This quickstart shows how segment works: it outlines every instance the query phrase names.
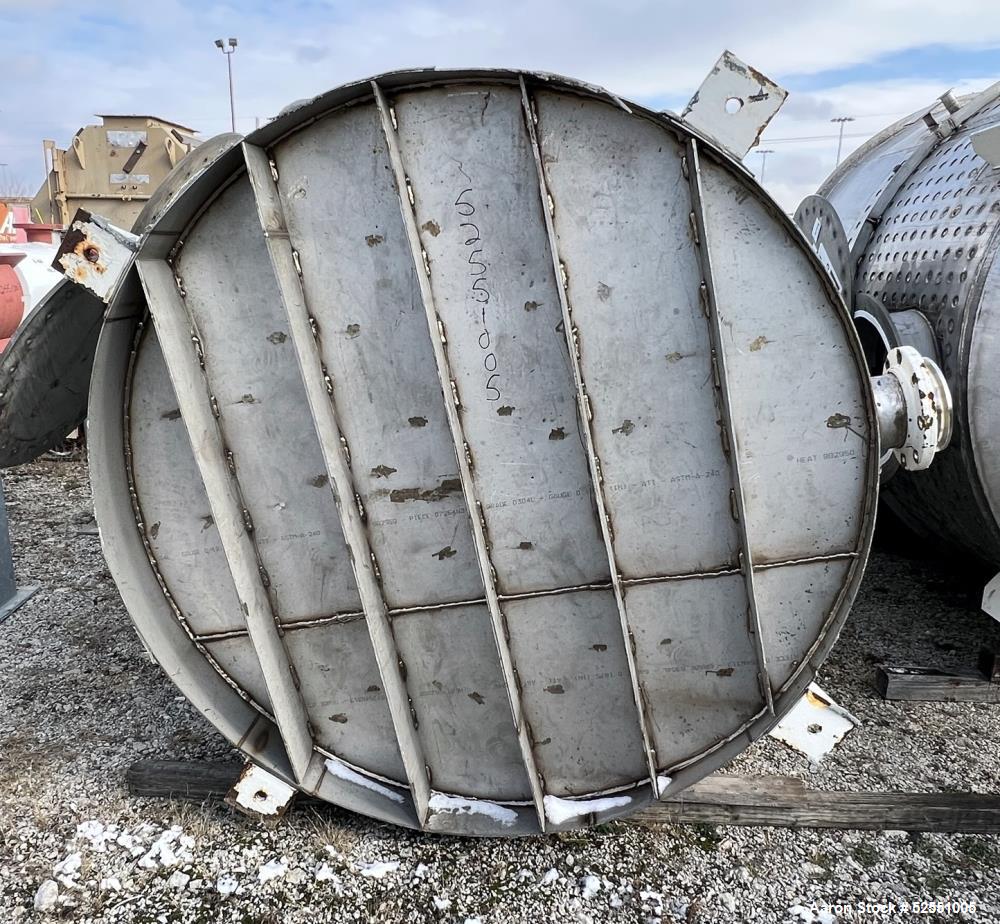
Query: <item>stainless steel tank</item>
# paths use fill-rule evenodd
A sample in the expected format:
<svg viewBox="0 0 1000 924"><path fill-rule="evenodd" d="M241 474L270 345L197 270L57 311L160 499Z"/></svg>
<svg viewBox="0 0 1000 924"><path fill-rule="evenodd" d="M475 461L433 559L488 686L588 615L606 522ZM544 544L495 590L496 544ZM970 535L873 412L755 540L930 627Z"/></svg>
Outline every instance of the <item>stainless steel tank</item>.
<svg viewBox="0 0 1000 924"><path fill-rule="evenodd" d="M896 473L883 490L884 501L916 534L1000 567L1000 378L996 372L1000 353L1000 244L1000 173L996 154L1000 128L1000 87L998 83L980 94L957 100L949 94L882 131L850 156L799 209L795 219L825 257L851 303L873 370L894 345L912 344L939 361L954 397L954 439L929 471Z"/></svg>
<svg viewBox="0 0 1000 924"><path fill-rule="evenodd" d="M832 282L802 236L736 160L686 121L558 77L506 71L392 73L297 104L253 135L199 148L197 165L152 209L138 245L82 223L83 242L62 266L109 301L88 400L94 502L107 561L145 644L186 696L252 761L286 783L362 813L410 827L464 834L522 835L606 821L683 788L741 752L798 699L835 640L861 579L873 527L880 457L876 402L858 337ZM892 416L903 392L881 379L878 414Z"/></svg>

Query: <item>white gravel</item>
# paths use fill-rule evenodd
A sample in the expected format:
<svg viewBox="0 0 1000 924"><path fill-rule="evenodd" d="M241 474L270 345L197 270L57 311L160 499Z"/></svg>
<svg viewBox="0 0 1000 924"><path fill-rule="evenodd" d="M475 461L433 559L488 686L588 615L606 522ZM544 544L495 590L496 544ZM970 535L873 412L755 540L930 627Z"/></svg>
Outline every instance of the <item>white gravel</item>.
<svg viewBox="0 0 1000 924"><path fill-rule="evenodd" d="M416 835L329 808L294 810L275 830L267 830L225 808L129 798L123 787L125 769L138 758L227 760L233 752L144 655L103 561L96 536L81 534L90 499L85 467L78 462L41 462L4 473L19 582L40 584L39 593L0 627L0 923L28 921L274 924L329 922L597 922L1000 921L1000 838L673 825L655 831L619 822L586 832L522 840L490 841ZM983 642L1000 643L1000 627L977 611L976 587L937 564L875 554L852 618L820 679L825 690L863 722L818 768L776 741L764 739L727 768L736 773L777 773L800 777L818 789L1000 790L1000 706L882 703L872 689L873 665L886 659L968 668ZM973 902L975 912L902 913L900 901ZM895 902L895 913L846 914L835 906Z"/></svg>

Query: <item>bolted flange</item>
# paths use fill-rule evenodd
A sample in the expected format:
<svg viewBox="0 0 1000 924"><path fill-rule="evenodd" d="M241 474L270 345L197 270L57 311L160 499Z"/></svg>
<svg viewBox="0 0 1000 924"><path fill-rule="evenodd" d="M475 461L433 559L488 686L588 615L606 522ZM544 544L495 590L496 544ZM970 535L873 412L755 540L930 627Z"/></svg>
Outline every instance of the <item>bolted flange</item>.
<svg viewBox="0 0 1000 924"><path fill-rule="evenodd" d="M905 436L902 445L892 447L893 453L903 469L914 471L928 468L936 454L947 447L951 439L953 423L953 404L951 394L943 373L935 362L910 346L899 346L889 351L884 366L884 374L895 378L898 382L904 399L906 419Z"/></svg>

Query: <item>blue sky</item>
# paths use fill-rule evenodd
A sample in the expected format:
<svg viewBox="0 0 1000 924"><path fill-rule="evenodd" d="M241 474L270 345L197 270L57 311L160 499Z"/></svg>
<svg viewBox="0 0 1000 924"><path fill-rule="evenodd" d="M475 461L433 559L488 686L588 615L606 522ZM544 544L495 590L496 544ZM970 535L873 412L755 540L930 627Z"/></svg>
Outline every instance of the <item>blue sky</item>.
<svg viewBox="0 0 1000 924"><path fill-rule="evenodd" d="M20 186L34 192L42 181L41 139L54 138L61 147L97 112L148 112L194 126L206 137L229 127L224 58L212 44L216 37L238 36L240 44L234 59L239 130L246 131L293 100L381 71L410 66L508 66L553 71L604 85L623 96L657 107L681 108L724 47L786 86L791 97L765 134L762 146L768 150L765 185L789 209L833 168L836 144L831 116L853 115L845 137L845 152L873 132L951 88L967 93L1000 79L1000 4L968 0L857 0L754 3L627 0L509 0L491 4L454 0L343 2L339 0L145 0L104 0L95 6L62 0L0 0L0 25L7 65L0 107L0 175L0 187ZM750 153L746 163L759 172L762 156Z"/></svg>

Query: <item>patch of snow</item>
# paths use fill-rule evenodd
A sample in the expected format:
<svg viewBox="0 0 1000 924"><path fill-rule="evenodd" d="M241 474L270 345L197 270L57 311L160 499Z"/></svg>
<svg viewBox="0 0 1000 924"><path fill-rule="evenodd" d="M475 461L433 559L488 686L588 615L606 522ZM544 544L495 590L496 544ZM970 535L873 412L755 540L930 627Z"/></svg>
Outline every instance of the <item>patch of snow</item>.
<svg viewBox="0 0 1000 924"><path fill-rule="evenodd" d="M580 882L583 900L589 900L596 896L601 888L601 882L596 876L590 875L586 875Z"/></svg>
<svg viewBox="0 0 1000 924"><path fill-rule="evenodd" d="M34 909L39 912L50 912L55 908L58 897L58 886L56 882L50 879L42 882L36 892L34 899Z"/></svg>
<svg viewBox="0 0 1000 924"><path fill-rule="evenodd" d="M54 876L62 876L71 877L77 874L81 867L82 862L81 855L79 852L70 854L56 865L53 870Z"/></svg>
<svg viewBox="0 0 1000 924"><path fill-rule="evenodd" d="M259 868L258 873L259 882L262 884L274 879L284 876L288 868L286 858L282 857L281 859L273 859Z"/></svg>
<svg viewBox="0 0 1000 924"><path fill-rule="evenodd" d="M429 867L422 863L418 863L414 871L414 878L419 879L425 878L429 871Z"/></svg>
<svg viewBox="0 0 1000 924"><path fill-rule="evenodd" d="M482 924L481 918L477 917L469 917L465 919L464 924Z"/></svg>
<svg viewBox="0 0 1000 924"><path fill-rule="evenodd" d="M326 863L322 863L316 867L314 875L316 880L322 882L329 882L337 895L343 894L343 884L340 876Z"/></svg>
<svg viewBox="0 0 1000 924"><path fill-rule="evenodd" d="M99 886L99 891L109 891L120 892L122 888L120 880L116 877L109 877L100 879Z"/></svg>
<svg viewBox="0 0 1000 924"><path fill-rule="evenodd" d="M120 846L135 855L137 850L141 853L143 848L137 846L136 837L131 834L123 832L124 833L119 834L115 842Z"/></svg>
<svg viewBox="0 0 1000 924"><path fill-rule="evenodd" d="M339 779L356 784L379 794L395 802L402 804L404 800L403 795L357 772L339 760L328 758L325 762L328 772Z"/></svg>
<svg viewBox="0 0 1000 924"><path fill-rule="evenodd" d="M400 861L369 862L355 862L352 867L364 877L380 879L388 874L397 871L400 865Z"/></svg>
<svg viewBox="0 0 1000 924"><path fill-rule="evenodd" d="M558 871L554 868L550 868L542 877L541 884L546 885L554 883L559 877Z"/></svg>
<svg viewBox="0 0 1000 924"><path fill-rule="evenodd" d="M92 849L98 852L107 852L109 842L115 842L120 832L119 826L113 824L106 826L98 820L91 819L77 825L76 838L86 840L90 843Z"/></svg>
<svg viewBox="0 0 1000 924"><path fill-rule="evenodd" d="M188 848L194 844L194 840L188 836L182 836L182 829L178 826L174 826L163 831L149 849L138 861L139 866L148 869L154 869L159 865L166 867L175 866L191 858Z"/></svg>
<svg viewBox="0 0 1000 924"><path fill-rule="evenodd" d="M648 902L651 904L662 905L662 893L651 891L640 891L640 900L644 902Z"/></svg>
<svg viewBox="0 0 1000 924"><path fill-rule="evenodd" d="M436 909L440 911L445 911L451 907L452 903L450 899L435 897L433 899L433 903Z"/></svg>
<svg viewBox="0 0 1000 924"><path fill-rule="evenodd" d="M580 817L599 813L630 804L633 799L629 796L609 797L590 799L564 799L546 794L543 799L545 813L547 820L556 826Z"/></svg>
<svg viewBox="0 0 1000 924"><path fill-rule="evenodd" d="M656 780L657 790L656 797L660 798L673 781L672 782L672 777L664 775L657 775Z"/></svg>
<svg viewBox="0 0 1000 924"><path fill-rule="evenodd" d="M439 812L453 814L477 814L489 817L506 827L515 823L517 819L516 811L489 801L476 799L467 799L448 795L438 792L434 792L429 801L429 807L432 812Z"/></svg>
<svg viewBox="0 0 1000 924"><path fill-rule="evenodd" d="M227 875L221 875L216 882L216 888L219 893L224 896L230 895L236 892L239 886L238 882L234 877Z"/></svg>
<svg viewBox="0 0 1000 924"><path fill-rule="evenodd" d="M171 874L167 881L167 887L175 889L185 889L190 881L191 877L178 870Z"/></svg>

